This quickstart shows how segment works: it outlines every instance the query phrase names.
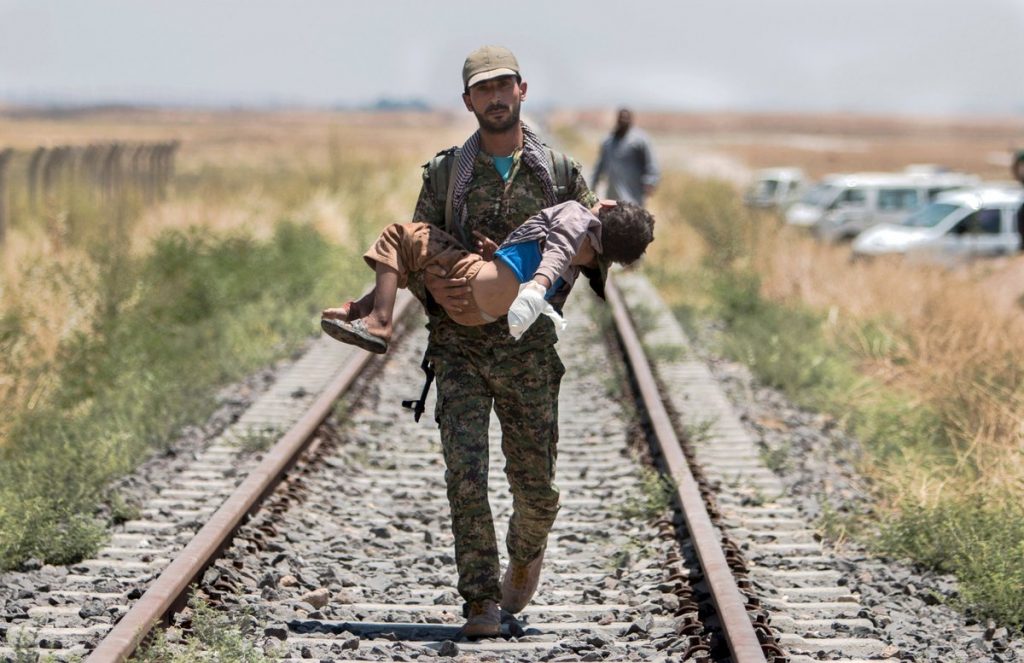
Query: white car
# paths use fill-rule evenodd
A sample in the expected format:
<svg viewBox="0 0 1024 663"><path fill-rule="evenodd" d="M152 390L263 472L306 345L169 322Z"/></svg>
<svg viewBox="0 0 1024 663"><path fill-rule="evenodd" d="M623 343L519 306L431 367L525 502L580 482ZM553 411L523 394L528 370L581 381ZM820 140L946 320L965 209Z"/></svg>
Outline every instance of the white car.
<svg viewBox="0 0 1024 663"><path fill-rule="evenodd" d="M974 176L960 173L916 171L901 173L857 173L828 176L806 193L802 199L787 210L786 219L788 224L813 228L819 236L830 241L851 239L866 229L881 223L895 223L932 200L942 192L977 185L978 179Z"/></svg>
<svg viewBox="0 0 1024 663"><path fill-rule="evenodd" d="M746 192L744 198L745 203L750 207L769 208L782 208L798 200L806 186L806 181L804 173L800 168L773 168L756 171L754 175L754 180Z"/></svg>
<svg viewBox="0 0 1024 663"><path fill-rule="evenodd" d="M941 257L961 258L1015 253L1021 249L1021 232L1017 225L1017 215L1024 202L1024 191L1020 187L1012 188L989 186L942 194L933 202L899 223L878 225L864 232L853 241L852 249L856 255L876 255L896 253L934 253Z"/></svg>

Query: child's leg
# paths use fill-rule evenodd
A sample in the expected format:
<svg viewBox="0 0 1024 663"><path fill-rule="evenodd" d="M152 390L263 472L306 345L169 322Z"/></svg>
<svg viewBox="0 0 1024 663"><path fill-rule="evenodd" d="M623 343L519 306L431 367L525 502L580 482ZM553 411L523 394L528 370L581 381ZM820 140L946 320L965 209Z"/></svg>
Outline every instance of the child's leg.
<svg viewBox="0 0 1024 663"><path fill-rule="evenodd" d="M376 286L357 301L349 302L348 307L342 307L325 309L322 313L322 318L342 320L346 322L362 319L368 331L385 340L389 340L392 332L393 314L398 290L399 272L384 263L376 263Z"/></svg>
<svg viewBox="0 0 1024 663"><path fill-rule="evenodd" d="M324 309L322 316L326 318L341 320L347 322L366 317L373 310L375 289L371 289L364 296L357 300L351 301L340 307Z"/></svg>
<svg viewBox="0 0 1024 663"><path fill-rule="evenodd" d="M368 265L375 270L380 263L384 263L398 272L398 288L407 287L407 281L410 274L419 273L432 266L448 267L460 258L468 253L459 243L457 239L436 226L423 223L410 223L408 224L392 224L383 230L373 245L363 256Z"/></svg>
<svg viewBox="0 0 1024 663"><path fill-rule="evenodd" d="M385 228L363 258L376 274L376 287L358 301L350 303L348 309L327 309L323 316L349 322L361 319L369 332L388 341L392 333L393 311L398 288L407 287L409 275L421 272L430 267L439 267L451 278L462 277L476 271L470 267L481 261L480 257L465 250L455 238L436 226L421 223L393 224ZM462 315L449 312L460 324L477 325L486 323L474 305Z"/></svg>
<svg viewBox="0 0 1024 663"><path fill-rule="evenodd" d="M384 229L363 257L369 267L379 274L382 267L388 267L399 276L397 283L398 287L404 287L406 283L405 275L406 271L402 257L404 244L408 244L412 236L412 231L418 224L392 224ZM375 296L377 291L376 287L357 300L348 302L345 306L325 309L321 317L349 322L368 317L372 314L376 314L378 320L385 320L390 324L391 315L385 315L383 310L375 310ZM409 253L409 249L405 248L404 253ZM392 296L391 309L394 302Z"/></svg>
<svg viewBox="0 0 1024 663"><path fill-rule="evenodd" d="M400 276L397 270L379 261L376 266L376 283L372 292L372 311L362 319L369 332L387 341L391 338L393 327L393 316Z"/></svg>
<svg viewBox="0 0 1024 663"><path fill-rule="evenodd" d="M333 319L348 322L362 318L366 316L372 311L374 303L374 290L370 289L363 297L358 300L350 301L339 307L326 308L322 312L322 317L326 319Z"/></svg>

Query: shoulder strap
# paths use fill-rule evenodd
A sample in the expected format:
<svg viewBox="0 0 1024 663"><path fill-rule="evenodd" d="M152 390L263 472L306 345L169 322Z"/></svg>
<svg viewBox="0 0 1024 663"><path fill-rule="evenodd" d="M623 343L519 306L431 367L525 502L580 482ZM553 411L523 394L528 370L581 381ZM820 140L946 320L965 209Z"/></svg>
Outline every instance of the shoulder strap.
<svg viewBox="0 0 1024 663"><path fill-rule="evenodd" d="M436 201L446 200L445 217L446 226L450 217L451 197L454 179L451 174L458 159L458 148L454 147L440 152L425 165L432 195Z"/></svg>
<svg viewBox="0 0 1024 663"><path fill-rule="evenodd" d="M552 180L554 184L556 197L560 202L564 202L568 197L571 186L571 181L572 163L568 156L561 152L548 148Z"/></svg>
<svg viewBox="0 0 1024 663"><path fill-rule="evenodd" d="M445 194L445 230L450 234L461 237L461 232L456 232L458 229L459 220L455 218L453 207L453 195L456 177L453 176L453 172L459 160L461 152L461 148L457 148L451 153L446 171L447 184Z"/></svg>

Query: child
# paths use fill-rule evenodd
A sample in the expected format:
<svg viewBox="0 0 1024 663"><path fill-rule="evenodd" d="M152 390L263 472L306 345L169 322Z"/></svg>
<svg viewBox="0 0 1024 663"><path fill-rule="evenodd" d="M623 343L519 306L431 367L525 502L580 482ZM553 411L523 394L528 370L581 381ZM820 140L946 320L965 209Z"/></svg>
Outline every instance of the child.
<svg viewBox="0 0 1024 663"><path fill-rule="evenodd" d="M653 239L654 218L646 210L631 203L604 201L597 206L597 215L574 200L542 210L510 234L499 248L481 236L478 245L487 257L466 251L458 240L437 226L422 223L392 224L385 229L363 259L376 271L376 286L360 300L322 311L321 327L331 337L376 353L386 353L392 332L392 315L398 288L407 286L408 274L437 266L450 278L466 278L471 288L470 302L462 312L447 311L456 323L468 326L488 324L507 314L511 333L517 340L542 313L561 320L547 301L564 283L571 285L583 267L598 268L599 261L629 264L639 258Z"/></svg>

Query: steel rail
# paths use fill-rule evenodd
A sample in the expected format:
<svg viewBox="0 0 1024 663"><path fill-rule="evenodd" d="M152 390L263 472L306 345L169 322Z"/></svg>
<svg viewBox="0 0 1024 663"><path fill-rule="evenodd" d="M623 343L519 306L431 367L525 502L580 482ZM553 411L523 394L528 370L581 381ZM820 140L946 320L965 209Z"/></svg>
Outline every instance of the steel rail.
<svg viewBox="0 0 1024 663"><path fill-rule="evenodd" d="M612 309L614 320L655 437L676 488L676 492L690 536L706 579L734 663L766 663L766 658L746 608L746 602L736 583L720 544L721 534L712 522L661 397L654 376L621 295L610 277L605 288L606 298Z"/></svg>
<svg viewBox="0 0 1024 663"><path fill-rule="evenodd" d="M257 510L261 502L278 484L306 447L317 429L330 414L337 400L354 382L373 355L364 351L355 353L336 377L303 415L266 454L263 460L233 492L138 600L86 659L86 663L108 663L125 661L130 657L155 625L184 604L186 592L227 545L247 515ZM401 293L393 316L396 321L402 319L415 300L409 294Z"/></svg>

